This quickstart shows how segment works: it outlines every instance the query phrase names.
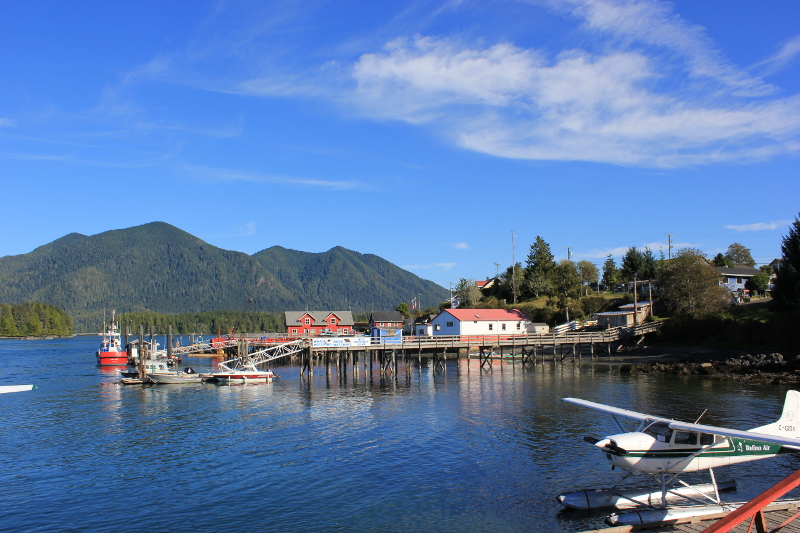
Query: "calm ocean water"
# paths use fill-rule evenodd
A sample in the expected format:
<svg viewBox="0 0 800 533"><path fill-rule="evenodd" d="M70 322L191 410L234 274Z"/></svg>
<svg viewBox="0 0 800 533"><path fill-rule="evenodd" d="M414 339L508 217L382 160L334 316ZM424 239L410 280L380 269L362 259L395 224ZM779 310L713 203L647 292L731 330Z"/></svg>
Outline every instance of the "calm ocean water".
<svg viewBox="0 0 800 533"><path fill-rule="evenodd" d="M530 370L509 362L481 372L477 362L450 361L446 373L435 373L425 366L383 381L377 372L327 376L319 366L311 382L300 377L298 367L273 367L282 378L271 384L221 386L210 384L144 386L119 384L117 374L95 366L96 337L45 341L0 341L0 384L36 384L34 391L0 395L2 418L0 434L0 531L236 531L457 532L579 531L601 526L603 515L564 511L554 498L559 492L612 485L620 475L610 471L600 452L581 440L584 435L601 436L617 432L611 417L560 401L568 395L692 421L707 407L703 422L745 429L778 419L786 389L782 387L673 377L622 374L591 362L538 365ZM738 479L739 490L730 500L751 497L800 467L799 458L787 456L718 470L718 477ZM203 371L215 364L209 358L186 358L182 364Z"/></svg>

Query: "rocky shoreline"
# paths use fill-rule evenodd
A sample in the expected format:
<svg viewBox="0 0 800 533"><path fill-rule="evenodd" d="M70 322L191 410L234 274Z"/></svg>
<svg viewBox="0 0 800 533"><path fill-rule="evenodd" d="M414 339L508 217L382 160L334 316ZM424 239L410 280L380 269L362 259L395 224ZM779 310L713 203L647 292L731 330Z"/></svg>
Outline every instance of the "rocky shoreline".
<svg viewBox="0 0 800 533"><path fill-rule="evenodd" d="M800 384L800 355L784 355L776 352L760 353L754 349L751 353L692 347L646 347L629 352L617 354L600 360L618 365L620 372L637 372L659 374L688 375L704 376L713 379L726 379L758 383L785 384Z"/></svg>

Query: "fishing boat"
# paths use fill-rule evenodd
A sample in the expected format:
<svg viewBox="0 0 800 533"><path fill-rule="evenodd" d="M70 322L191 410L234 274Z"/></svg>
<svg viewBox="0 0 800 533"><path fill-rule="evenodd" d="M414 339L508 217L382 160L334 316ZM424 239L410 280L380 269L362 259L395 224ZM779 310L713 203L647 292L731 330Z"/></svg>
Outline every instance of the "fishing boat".
<svg viewBox="0 0 800 533"><path fill-rule="evenodd" d="M254 364L247 364L232 368L227 367L223 362L218 366L224 370L211 373L212 378L223 383L270 383L278 376L270 370L259 370Z"/></svg>
<svg viewBox="0 0 800 533"><path fill-rule="evenodd" d="M111 321L107 326L105 331L101 334L103 338L101 342L101 347L96 353L98 364L104 366L125 366L128 362L128 355L121 345L120 334L115 319L115 311L112 311Z"/></svg>
<svg viewBox="0 0 800 533"><path fill-rule="evenodd" d="M151 380L153 383L160 384L198 383L202 382L202 377L190 367L186 367L183 371L180 370L176 371L146 374L147 378Z"/></svg>

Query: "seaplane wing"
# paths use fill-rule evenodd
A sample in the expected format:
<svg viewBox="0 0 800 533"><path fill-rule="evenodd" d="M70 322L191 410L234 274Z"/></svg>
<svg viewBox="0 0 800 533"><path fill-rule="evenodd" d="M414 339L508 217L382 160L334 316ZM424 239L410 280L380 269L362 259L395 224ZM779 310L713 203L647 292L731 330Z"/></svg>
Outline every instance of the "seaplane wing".
<svg viewBox="0 0 800 533"><path fill-rule="evenodd" d="M695 424L677 421L670 421L669 427L673 429L715 434L727 437L732 437L778 444L800 450L800 439L786 436L772 435L755 431L741 430L699 424Z"/></svg>
<svg viewBox="0 0 800 533"><path fill-rule="evenodd" d="M564 401L605 412L614 415L623 416L629 418L639 420L646 420L672 422L672 420L670 419L660 417L619 408L585 400L576 398L567 397L562 399Z"/></svg>
<svg viewBox="0 0 800 533"><path fill-rule="evenodd" d="M732 437L778 444L800 450L800 438L775 434L769 434L752 430L739 430L708 425L683 422L606 405L581 399L568 397L562 399L565 401L611 414L639 420L660 421L667 422L672 429L707 433L728 437ZM798 429L794 426L780 426L780 421L775 424L777 432L795 433Z"/></svg>

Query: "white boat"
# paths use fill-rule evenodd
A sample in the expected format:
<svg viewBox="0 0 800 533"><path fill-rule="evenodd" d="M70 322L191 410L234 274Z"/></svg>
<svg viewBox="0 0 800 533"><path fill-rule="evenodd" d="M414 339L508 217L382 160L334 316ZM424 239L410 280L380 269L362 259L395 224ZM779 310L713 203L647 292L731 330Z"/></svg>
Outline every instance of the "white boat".
<svg viewBox="0 0 800 533"><path fill-rule="evenodd" d="M270 383L278 376L270 370L258 370L254 364L247 364L237 368L231 369L222 363L218 366L223 369L223 371L211 373L211 376L217 380L224 383Z"/></svg>
<svg viewBox="0 0 800 533"><path fill-rule="evenodd" d="M160 384L198 383L202 382L202 379L200 375L192 369L187 367L184 371L173 371L166 373L158 373L146 374L147 378L151 380L153 383Z"/></svg>
<svg viewBox="0 0 800 533"><path fill-rule="evenodd" d="M622 489L617 488L586 490L567 493L557 496L557 500L564 506L577 509L596 509L610 507L621 509L639 507L660 506L662 502L662 496L661 489L655 489L650 487ZM693 498L697 499L702 494L715 494L714 485L709 483L686 486L673 487L667 491L667 500L672 502L682 499ZM736 489L736 482L732 480L718 483L718 490L723 491Z"/></svg>
<svg viewBox="0 0 800 533"><path fill-rule="evenodd" d="M0 386L0 393L9 393L26 391L34 389L34 385L8 385Z"/></svg>

